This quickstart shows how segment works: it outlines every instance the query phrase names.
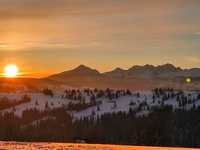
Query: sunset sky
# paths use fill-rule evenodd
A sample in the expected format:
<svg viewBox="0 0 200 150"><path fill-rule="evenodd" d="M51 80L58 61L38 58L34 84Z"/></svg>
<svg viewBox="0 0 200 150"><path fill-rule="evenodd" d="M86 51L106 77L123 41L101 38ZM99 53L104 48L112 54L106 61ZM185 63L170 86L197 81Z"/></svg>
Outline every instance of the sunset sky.
<svg viewBox="0 0 200 150"><path fill-rule="evenodd" d="M134 65L153 64L155 65L167 63L172 63L178 66L186 68L191 67L200 67L200 0L0 0L0 73L7 64L15 64L20 68L21 72L25 72L29 76L39 77L74 68L80 64L84 64L103 72L119 67L126 69Z"/></svg>

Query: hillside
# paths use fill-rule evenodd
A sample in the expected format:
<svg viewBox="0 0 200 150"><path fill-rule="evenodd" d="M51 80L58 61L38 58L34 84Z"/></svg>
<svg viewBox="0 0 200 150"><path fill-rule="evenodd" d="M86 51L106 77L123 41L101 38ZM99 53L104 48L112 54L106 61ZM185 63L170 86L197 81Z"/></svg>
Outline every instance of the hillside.
<svg viewBox="0 0 200 150"><path fill-rule="evenodd" d="M80 119L86 117L95 117L100 116L107 113L122 112L127 112L131 109L135 110L137 116L148 115L154 107L170 106L174 109L183 109L190 110L194 107L200 107L200 95L199 91L183 91L183 92L165 89L160 91L156 90L150 91L139 91L119 90L115 90L109 89L103 90L93 89L95 90L85 89L68 89L65 91L56 91L52 90L52 95L46 94L43 92L30 92L8 93L0 93L0 102L6 99L12 101L18 101L22 100L25 95L30 98L30 101L24 103L18 104L16 106L5 109L0 110L1 113L12 112L20 118L25 110L35 109L39 111L46 111L44 110L59 108L65 106L74 119Z"/></svg>
<svg viewBox="0 0 200 150"><path fill-rule="evenodd" d="M108 144L144 145L159 146L195 147L199 147L200 133L199 119L200 111L200 91L185 91L170 89L156 89L145 91L136 91L124 89L120 90L110 89L75 89L69 88L64 90L46 89L36 92L27 91L7 92L0 92L0 140L22 141L61 142L80 142Z"/></svg>

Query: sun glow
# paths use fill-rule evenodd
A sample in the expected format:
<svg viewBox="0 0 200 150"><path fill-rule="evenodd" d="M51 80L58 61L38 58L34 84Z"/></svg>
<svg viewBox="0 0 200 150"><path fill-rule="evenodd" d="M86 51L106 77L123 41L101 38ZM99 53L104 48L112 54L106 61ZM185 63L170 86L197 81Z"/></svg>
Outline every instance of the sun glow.
<svg viewBox="0 0 200 150"><path fill-rule="evenodd" d="M192 82L192 78L188 78L190 77L186 78L186 83L191 83Z"/></svg>
<svg viewBox="0 0 200 150"><path fill-rule="evenodd" d="M17 66L13 64L10 64L5 67L4 72L5 77L12 78L16 77L18 73L18 67Z"/></svg>

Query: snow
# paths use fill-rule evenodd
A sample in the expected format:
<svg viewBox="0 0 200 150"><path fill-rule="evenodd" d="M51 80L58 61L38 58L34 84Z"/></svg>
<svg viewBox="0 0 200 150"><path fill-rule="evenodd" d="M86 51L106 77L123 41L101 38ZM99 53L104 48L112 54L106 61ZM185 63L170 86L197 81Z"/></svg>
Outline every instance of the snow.
<svg viewBox="0 0 200 150"><path fill-rule="evenodd" d="M0 149L9 150L15 149L19 149L30 150L28 149L35 150L49 150L47 149L55 150L59 149L74 150L162 150L196 150L192 148L178 148L160 147L156 147L138 146L125 146L115 145L97 144L83 144L65 143L31 143L26 142L22 143L18 142L0 142Z"/></svg>
<svg viewBox="0 0 200 150"><path fill-rule="evenodd" d="M4 97L7 97L8 99L15 100L19 100L23 95L20 93L0 93L0 99Z"/></svg>
<svg viewBox="0 0 200 150"><path fill-rule="evenodd" d="M45 110L45 106L47 102L48 104L49 108L56 108L60 107L64 105L67 105L70 101L71 100L62 99L60 94L56 93L54 96L54 97L43 95L45 94L39 93L21 93L21 95L12 93L14 94L11 95L9 94L6 96L5 92L4 94L3 92L3 96L5 96L9 98L10 99L12 99L14 97L20 97L24 95L25 94L31 97L31 101L28 103L21 104L15 107L15 115L20 116L22 116L23 111L36 108L36 109L41 111ZM13 110L13 108L9 108L2 111L2 113L8 112L12 112ZM1 92L0 97L2 94ZM38 105L35 104L38 103ZM51 105L52 103L53 105L53 106Z"/></svg>
<svg viewBox="0 0 200 150"><path fill-rule="evenodd" d="M117 99L115 99L111 101L107 99L100 99L98 100L103 102L101 103L103 104L99 105L100 110L98 112L97 110L97 106L91 107L85 110L78 112L74 113L73 116L74 118L79 119L83 118L84 117L95 117L103 115L101 114L109 113L123 112L127 112L131 109L130 108L134 109L135 108L139 105L139 103L145 100L150 104L152 100L151 99L152 95L151 91L143 91L140 97L138 98L135 96L124 96ZM139 112L141 113L137 115L143 115L147 114L147 111ZM130 106L130 103L133 102L137 104L133 106ZM116 107L114 107L114 103L116 102ZM93 112L95 112L95 116L94 114Z"/></svg>
<svg viewBox="0 0 200 150"><path fill-rule="evenodd" d="M105 97L102 97L95 100L98 102L102 102L94 106L92 106L86 109L76 112L77 111L72 111L70 112L74 119L80 119L84 117L92 117L97 118L95 117L100 116L106 113L123 112L127 112L131 109L133 110L137 110L139 106L143 103L147 103L150 108L154 106L159 106L162 104L158 102L161 101L161 98L156 98L155 102L153 104L153 92L151 91L133 91L131 95L122 96L117 99L113 99L111 100ZM12 100L19 100L23 95L27 95L31 97L31 101L27 103L25 103L15 106L15 108L11 108L3 110L0 111L1 113L12 112L14 111L15 115L21 117L23 113L23 111L31 109L36 109L42 111L46 109L46 105L48 102L48 109L58 108L64 106L62 105L66 106L70 103L78 103L79 101L72 100L65 98L63 98L64 92L65 91L55 91L53 97L45 95L44 94L40 92L34 93L29 92L7 93L0 93L0 98L5 97ZM164 105L170 105L174 107L172 108L179 108L178 102L177 102L176 98L172 98L174 99L169 99L165 101L164 100ZM146 105L142 106L141 110L137 111L137 116L139 116L148 115L148 114L151 110L148 109ZM196 98L199 92L195 91L184 91L186 97L190 94L191 94L191 99ZM85 102L88 103L90 102L90 98L89 96L85 94ZM194 104L187 104L185 108L187 110L192 108ZM200 106L200 100L196 100L194 103L197 107ZM138 97L136 93L140 92L140 96ZM134 103L131 106L130 103Z"/></svg>
<svg viewBox="0 0 200 150"><path fill-rule="evenodd" d="M92 116L93 116L93 112L95 112L95 116L99 116L106 113L112 113L121 111L126 112L129 110L129 105L132 100L133 102L133 97L129 96L124 96L126 97L122 97L116 100L116 99L112 101L111 101L107 99L100 99L102 102L103 103L99 105L100 110L98 112L97 110L97 106L91 107L85 110L78 112L74 113L74 117L79 119L83 117ZM117 105L115 109L114 105L114 103L115 101Z"/></svg>

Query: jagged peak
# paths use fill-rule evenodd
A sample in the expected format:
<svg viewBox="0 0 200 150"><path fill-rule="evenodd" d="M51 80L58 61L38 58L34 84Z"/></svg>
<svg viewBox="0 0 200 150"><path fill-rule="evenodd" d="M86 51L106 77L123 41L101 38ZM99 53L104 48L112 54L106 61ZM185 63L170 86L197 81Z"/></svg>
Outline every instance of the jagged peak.
<svg viewBox="0 0 200 150"><path fill-rule="evenodd" d="M94 70L89 67L85 65L82 64L80 65L74 69L73 70L88 69Z"/></svg>
<svg viewBox="0 0 200 150"><path fill-rule="evenodd" d="M79 66L72 70L70 71L73 72L85 73L89 73L100 74L96 69L93 69L85 65L82 64L80 65Z"/></svg>
<svg viewBox="0 0 200 150"><path fill-rule="evenodd" d="M174 66L173 64L168 63L161 65L157 66L157 69L169 70L174 71L179 71L183 70L179 67Z"/></svg>
<svg viewBox="0 0 200 150"><path fill-rule="evenodd" d="M146 65L141 66L143 65L136 65L132 66L129 70L142 69L154 69L155 67L155 66L148 64L144 64Z"/></svg>
<svg viewBox="0 0 200 150"><path fill-rule="evenodd" d="M113 71L117 72L116 71L118 72L121 71L126 71L123 69L118 67L114 69Z"/></svg>
<svg viewBox="0 0 200 150"><path fill-rule="evenodd" d="M165 63L167 64L159 65L156 67L160 67L173 68L178 68L176 67L172 64L170 63Z"/></svg>
<svg viewBox="0 0 200 150"><path fill-rule="evenodd" d="M156 66L148 64L142 65L144 66L140 65L135 65L128 70L139 69L177 69L181 70L181 68L179 67L174 66L173 64L167 63L165 64Z"/></svg>

